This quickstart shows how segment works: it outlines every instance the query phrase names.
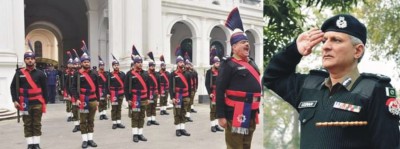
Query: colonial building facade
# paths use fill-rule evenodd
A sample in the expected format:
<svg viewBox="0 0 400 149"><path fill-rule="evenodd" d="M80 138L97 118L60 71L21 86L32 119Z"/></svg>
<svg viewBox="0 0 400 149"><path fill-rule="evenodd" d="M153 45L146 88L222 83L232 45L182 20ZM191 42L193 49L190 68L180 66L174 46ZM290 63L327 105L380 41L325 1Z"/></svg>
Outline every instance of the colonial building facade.
<svg viewBox="0 0 400 149"><path fill-rule="evenodd" d="M243 21L245 31L249 39L251 50L250 55L256 61L257 65L261 67L263 63L263 15L263 0L257 0L50 0L1 0L0 11L0 18L2 22L0 26L0 85L0 108L13 109L9 87L17 64L23 68L23 54L28 47L26 40L30 40L38 56L37 61L42 64L51 63L60 66L65 65L67 58L66 51L76 49L80 55L81 40L85 40L88 45L93 66L97 66L99 55L106 63L106 70L111 64L111 53L119 59L123 71L128 70L131 62L130 56L132 45L136 46L142 57L152 50L156 58L157 67L159 67L159 56L164 55L169 68L173 69L175 61L175 50L179 45L185 53L187 52L199 74L200 87L197 95L205 95L204 78L205 71L210 67L209 63L210 47L216 47L220 57L230 54L231 50L229 42L231 32L223 25L229 13L234 7L238 7ZM145 58L145 67L147 58Z"/></svg>

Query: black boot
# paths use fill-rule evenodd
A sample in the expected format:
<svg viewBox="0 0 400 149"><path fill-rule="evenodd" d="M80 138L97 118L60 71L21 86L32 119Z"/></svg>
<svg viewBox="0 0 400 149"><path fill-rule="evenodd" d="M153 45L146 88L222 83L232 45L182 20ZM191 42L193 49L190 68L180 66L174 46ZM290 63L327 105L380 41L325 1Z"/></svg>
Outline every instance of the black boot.
<svg viewBox="0 0 400 149"><path fill-rule="evenodd" d="M151 121L151 124L154 125L161 125L156 121Z"/></svg>
<svg viewBox="0 0 400 149"><path fill-rule="evenodd" d="M193 113L197 113L197 111L193 109L192 108L190 112Z"/></svg>
<svg viewBox="0 0 400 149"><path fill-rule="evenodd" d="M28 144L28 145L27 149L34 149L34 145L32 144Z"/></svg>
<svg viewBox="0 0 400 149"><path fill-rule="evenodd" d="M33 149L41 149L39 145L40 144L33 144Z"/></svg>
<svg viewBox="0 0 400 149"><path fill-rule="evenodd" d="M185 130L185 129L181 129L181 134L185 136L189 136L192 135Z"/></svg>
<svg viewBox="0 0 400 149"><path fill-rule="evenodd" d="M87 141L83 141L82 144L82 148L87 148L88 146L88 142Z"/></svg>
<svg viewBox="0 0 400 149"><path fill-rule="evenodd" d="M141 135L138 135L138 139L141 141L147 141L147 138L144 137L142 133Z"/></svg>
<svg viewBox="0 0 400 149"><path fill-rule="evenodd" d="M181 130L176 130L176 136L180 137L182 135Z"/></svg>
<svg viewBox="0 0 400 149"><path fill-rule="evenodd" d="M72 117L68 117L67 120L67 122L71 122L72 121Z"/></svg>
<svg viewBox="0 0 400 149"><path fill-rule="evenodd" d="M220 131L223 132L225 130L221 128L217 125L215 125L216 131Z"/></svg>
<svg viewBox="0 0 400 149"><path fill-rule="evenodd" d="M211 126L211 132L216 132L217 131L215 126Z"/></svg>
<svg viewBox="0 0 400 149"><path fill-rule="evenodd" d="M92 140L88 140L87 144L92 147L97 147L97 144Z"/></svg>
<svg viewBox="0 0 400 149"><path fill-rule="evenodd" d="M101 116L100 114L99 119L102 120L104 119L102 114Z"/></svg>
<svg viewBox="0 0 400 149"><path fill-rule="evenodd" d="M165 109L164 111L164 115L169 115L169 114Z"/></svg>
<svg viewBox="0 0 400 149"><path fill-rule="evenodd" d="M164 110L161 110L160 113L160 115L164 115Z"/></svg>
<svg viewBox="0 0 400 149"><path fill-rule="evenodd" d="M80 131L80 125L76 125L72 131L72 132L76 133L74 132Z"/></svg>
<svg viewBox="0 0 400 149"><path fill-rule="evenodd" d="M193 122L193 121L190 117L186 117L186 122Z"/></svg>
<svg viewBox="0 0 400 149"><path fill-rule="evenodd" d="M147 121L147 126L150 126L152 124L151 121Z"/></svg>
<svg viewBox="0 0 400 149"><path fill-rule="evenodd" d="M139 142L139 140L138 135L133 135L133 142Z"/></svg>
<svg viewBox="0 0 400 149"><path fill-rule="evenodd" d="M112 129L116 129L118 127L117 124L113 124L112 127Z"/></svg>
<svg viewBox="0 0 400 149"><path fill-rule="evenodd" d="M126 127L120 123L118 125L117 123L117 128L122 128L122 129Z"/></svg>
<svg viewBox="0 0 400 149"><path fill-rule="evenodd" d="M103 119L106 120L108 120L108 117L105 115L103 115Z"/></svg>

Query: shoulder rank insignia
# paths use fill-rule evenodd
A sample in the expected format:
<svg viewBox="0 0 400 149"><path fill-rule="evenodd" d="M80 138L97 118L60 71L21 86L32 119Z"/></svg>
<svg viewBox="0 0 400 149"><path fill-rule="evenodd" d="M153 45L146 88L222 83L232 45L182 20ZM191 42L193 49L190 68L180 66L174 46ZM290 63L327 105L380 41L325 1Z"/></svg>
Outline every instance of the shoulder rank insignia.
<svg viewBox="0 0 400 149"><path fill-rule="evenodd" d="M386 87L385 89L387 98L388 97L392 97L396 98L396 90L394 88L390 87Z"/></svg>
<svg viewBox="0 0 400 149"><path fill-rule="evenodd" d="M362 107L357 105L347 104L349 103L344 103L336 101L335 102L333 106L334 108L348 111L352 112L359 113Z"/></svg>

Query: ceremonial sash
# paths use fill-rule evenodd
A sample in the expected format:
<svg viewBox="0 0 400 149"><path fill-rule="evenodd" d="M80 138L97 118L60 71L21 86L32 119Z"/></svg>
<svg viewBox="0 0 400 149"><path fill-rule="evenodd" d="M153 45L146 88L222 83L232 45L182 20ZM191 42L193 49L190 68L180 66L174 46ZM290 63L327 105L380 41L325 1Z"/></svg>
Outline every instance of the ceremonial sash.
<svg viewBox="0 0 400 149"><path fill-rule="evenodd" d="M80 71L79 69L79 73L82 74L88 83L90 87L90 89L88 88L81 88L80 91L81 93L79 99L81 101L81 105L79 105L80 111L82 113L88 113L89 111L89 99L94 98L96 98L95 89L95 85L92 79L87 72L86 72L81 69ZM80 77L79 75L78 77Z"/></svg>
<svg viewBox="0 0 400 149"><path fill-rule="evenodd" d="M175 97L177 101L176 105L174 106L177 108L181 108L183 103L183 99L184 95L185 97L189 96L188 90L189 86L186 79L183 75L182 73L175 72L175 74L179 76L180 80L181 79L185 86L185 88L181 88L175 87Z"/></svg>
<svg viewBox="0 0 400 149"><path fill-rule="evenodd" d="M150 86L150 100L149 98L150 103L154 103L154 94L157 93L158 93L157 87L158 89L158 84L156 79L154 75L151 73L149 73L149 75L153 82L154 82L154 86Z"/></svg>
<svg viewBox="0 0 400 149"><path fill-rule="evenodd" d="M232 120L232 132L235 133L242 134L246 134L246 136L249 132L250 123L251 119L251 110L257 110L259 107L259 102L261 94L259 93L254 93L238 91L228 90L227 89L226 94L225 103L229 106L234 108L234 112ZM257 112L255 116L256 122L258 125L258 114Z"/></svg>
<svg viewBox="0 0 400 149"><path fill-rule="evenodd" d="M132 98L132 111L135 111L140 112L141 100L142 98L146 98L147 96L147 87L141 75L134 71L131 71L132 75L136 76L136 77L139 81L141 85L142 85L144 89L142 90L138 89L138 90L133 89L132 92L133 93Z"/></svg>
<svg viewBox="0 0 400 149"><path fill-rule="evenodd" d="M42 91L41 88L38 87L33 80L29 72L24 68L22 69L21 70L22 74L24 75L28 83L32 88L33 89L21 88L19 90L20 94L19 98L20 106L20 111L24 111L21 113L26 114L28 114L29 101L27 100L38 100L42 105L42 112L45 113L46 111L46 106L45 101L42 95ZM37 96L30 97L28 96L32 94ZM18 75L17 77L19 77ZM27 112L24 112L25 111Z"/></svg>
<svg viewBox="0 0 400 149"><path fill-rule="evenodd" d="M244 61L235 59L236 58L232 58L231 60L236 63L244 67L248 70L257 81L261 87L260 75L250 64Z"/></svg>
<svg viewBox="0 0 400 149"><path fill-rule="evenodd" d="M103 86L103 84L99 84L100 99L100 100L104 100L104 96L103 98L105 90ZM104 76L103 72L99 72L99 74L100 78L104 81L102 82L105 83L107 81L105 76Z"/></svg>
<svg viewBox="0 0 400 149"><path fill-rule="evenodd" d="M211 88L213 96L214 95L211 99L211 104L215 105L216 103L216 85L212 85ZM213 81L213 76L218 76L218 70L211 69L213 70L210 72L212 72L211 77L211 81Z"/></svg>
<svg viewBox="0 0 400 149"><path fill-rule="evenodd" d="M124 90L123 89L124 85L119 75L119 74L114 72L113 75L119 83L121 87L110 87L111 99L110 99L112 103L112 105L118 105L118 101L117 100L118 96L120 96L124 94Z"/></svg>
<svg viewBox="0 0 400 149"><path fill-rule="evenodd" d="M168 90L169 86L169 81L168 77L167 77L165 72L161 73L161 74L166 82L160 84L161 86L160 85L161 89L161 96L165 96L165 90Z"/></svg>

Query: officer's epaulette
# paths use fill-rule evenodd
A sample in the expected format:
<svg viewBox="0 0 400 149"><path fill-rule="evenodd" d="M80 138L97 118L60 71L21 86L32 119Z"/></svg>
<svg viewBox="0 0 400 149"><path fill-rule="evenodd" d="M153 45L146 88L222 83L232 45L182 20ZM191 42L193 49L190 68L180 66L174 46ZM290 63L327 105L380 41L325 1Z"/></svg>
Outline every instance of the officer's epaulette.
<svg viewBox="0 0 400 149"><path fill-rule="evenodd" d="M225 62L230 60L231 58L232 57L224 56L222 59L222 61L226 61Z"/></svg>
<svg viewBox="0 0 400 149"><path fill-rule="evenodd" d="M321 76L325 78L329 76L329 74L326 69L321 68L319 69L313 69L309 71L310 75L316 75Z"/></svg>
<svg viewBox="0 0 400 149"><path fill-rule="evenodd" d="M367 73L361 73L360 75L365 78L367 78L379 81L380 82L382 82L389 83L391 80L389 77L381 74Z"/></svg>

